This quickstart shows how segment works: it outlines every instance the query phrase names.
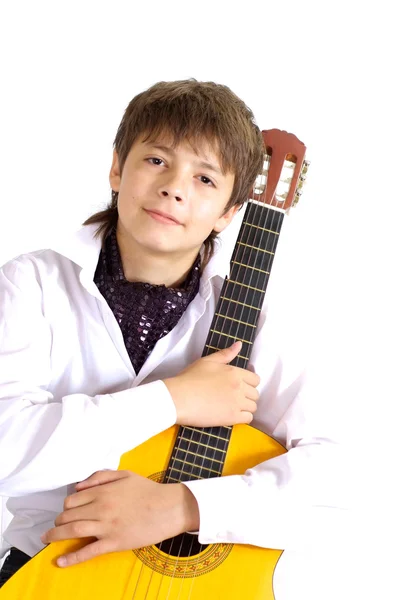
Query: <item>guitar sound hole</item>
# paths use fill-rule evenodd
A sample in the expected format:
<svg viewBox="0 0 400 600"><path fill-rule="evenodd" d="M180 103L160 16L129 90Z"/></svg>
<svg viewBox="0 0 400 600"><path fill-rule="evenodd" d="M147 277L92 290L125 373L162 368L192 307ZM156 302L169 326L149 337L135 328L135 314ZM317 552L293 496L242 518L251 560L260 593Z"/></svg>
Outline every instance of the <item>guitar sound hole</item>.
<svg viewBox="0 0 400 600"><path fill-rule="evenodd" d="M184 533L178 536L163 541L156 545L162 552L175 557L181 556L182 557L189 557L198 554L207 548L207 545L203 545L198 542L197 535L192 535Z"/></svg>

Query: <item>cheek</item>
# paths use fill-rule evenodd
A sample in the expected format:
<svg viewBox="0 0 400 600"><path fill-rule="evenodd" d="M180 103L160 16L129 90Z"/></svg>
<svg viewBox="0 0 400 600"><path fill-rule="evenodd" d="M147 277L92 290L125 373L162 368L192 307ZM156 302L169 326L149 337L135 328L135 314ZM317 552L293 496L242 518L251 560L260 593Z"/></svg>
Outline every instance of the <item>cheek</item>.
<svg viewBox="0 0 400 600"><path fill-rule="evenodd" d="M133 197L131 196L137 197L139 194L140 186L138 183L137 179L127 177L127 178L122 179L121 184L121 193L126 197Z"/></svg>
<svg viewBox="0 0 400 600"><path fill-rule="evenodd" d="M130 179L126 178L125 180L121 181L121 185L120 189L118 202L120 209L128 214L134 212L136 212L137 208L143 204L143 198L147 197L146 187L135 178Z"/></svg>
<svg viewBox="0 0 400 600"><path fill-rule="evenodd" d="M204 223L205 228L209 227L212 228L219 217L220 213L219 208L217 208L217 203L212 201L204 201L196 207L194 223Z"/></svg>

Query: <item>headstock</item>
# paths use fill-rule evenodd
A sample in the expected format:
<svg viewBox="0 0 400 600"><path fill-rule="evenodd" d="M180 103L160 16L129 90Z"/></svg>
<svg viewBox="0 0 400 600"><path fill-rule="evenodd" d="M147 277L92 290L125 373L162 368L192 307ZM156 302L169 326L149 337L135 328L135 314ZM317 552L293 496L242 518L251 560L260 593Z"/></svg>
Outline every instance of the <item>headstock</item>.
<svg viewBox="0 0 400 600"><path fill-rule="evenodd" d="M262 131L266 151L263 170L256 180L253 191L252 199L286 211L297 204L300 198L310 162L305 160L306 146L293 134L276 129Z"/></svg>

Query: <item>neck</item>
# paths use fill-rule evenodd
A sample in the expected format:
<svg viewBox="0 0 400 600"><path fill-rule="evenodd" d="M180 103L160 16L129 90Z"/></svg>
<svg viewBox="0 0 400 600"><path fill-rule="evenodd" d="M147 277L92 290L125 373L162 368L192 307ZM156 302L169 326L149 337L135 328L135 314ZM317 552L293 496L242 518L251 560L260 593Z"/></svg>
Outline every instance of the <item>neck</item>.
<svg viewBox="0 0 400 600"><path fill-rule="evenodd" d="M132 238L128 238L117 226L117 240L120 253L125 278L131 282L140 282L177 288L181 287L188 275L199 253L199 249L195 249L192 253L182 255L159 253L152 252L147 249L140 246Z"/></svg>

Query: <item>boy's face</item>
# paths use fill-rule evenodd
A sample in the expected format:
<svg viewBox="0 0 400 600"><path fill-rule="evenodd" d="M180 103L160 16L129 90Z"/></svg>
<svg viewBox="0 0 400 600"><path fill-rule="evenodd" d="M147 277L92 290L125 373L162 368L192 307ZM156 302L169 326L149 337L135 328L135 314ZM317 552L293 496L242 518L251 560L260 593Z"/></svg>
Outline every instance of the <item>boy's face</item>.
<svg viewBox="0 0 400 600"><path fill-rule="evenodd" d="M198 155L187 142L183 142L174 149L167 136L152 142L143 142L143 137L134 143L127 158L121 175L117 155L115 150L110 175L110 183L113 190L119 193L118 201L119 227L125 238L129 237L133 248L137 247L152 254L174 256L182 258L186 254L194 260L203 242L213 230L220 232L229 224L239 207L235 206L223 215L224 210L230 198L234 183L234 173L222 173L219 158L206 142L197 148ZM158 211L175 218L177 222L158 216L151 211Z"/></svg>

